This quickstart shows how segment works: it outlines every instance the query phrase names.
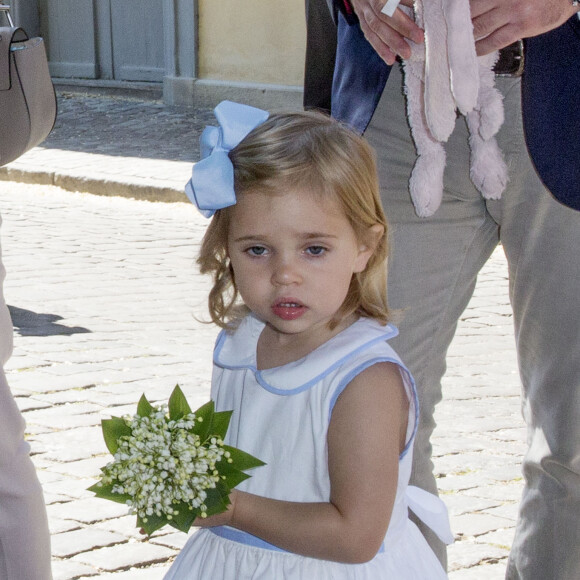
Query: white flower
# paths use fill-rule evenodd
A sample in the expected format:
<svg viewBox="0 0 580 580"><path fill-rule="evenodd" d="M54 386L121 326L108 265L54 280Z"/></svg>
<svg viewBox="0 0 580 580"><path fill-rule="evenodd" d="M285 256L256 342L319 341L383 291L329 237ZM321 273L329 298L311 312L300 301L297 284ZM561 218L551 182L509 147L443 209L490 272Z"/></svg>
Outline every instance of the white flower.
<svg viewBox="0 0 580 580"><path fill-rule="evenodd" d="M137 415L132 418L124 418L126 424L131 430L131 436L120 436L118 449L113 460L103 468L102 484L113 484L113 493L130 495L131 499L126 502L131 512L140 516L144 521L153 514L171 519L178 512L172 507L182 501L188 502L195 508L200 508L202 518L206 515L204 502L207 497L206 490L214 488L219 478L219 472L216 466L225 454L222 440L213 436L205 446L198 436L190 431L196 424L195 414L189 414L176 421L170 420L165 405L146 417Z"/></svg>

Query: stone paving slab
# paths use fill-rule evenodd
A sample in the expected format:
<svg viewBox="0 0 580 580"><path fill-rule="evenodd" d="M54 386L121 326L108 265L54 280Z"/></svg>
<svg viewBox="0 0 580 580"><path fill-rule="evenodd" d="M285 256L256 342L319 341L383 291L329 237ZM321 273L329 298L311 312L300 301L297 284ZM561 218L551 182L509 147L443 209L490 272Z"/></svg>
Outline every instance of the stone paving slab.
<svg viewBox="0 0 580 580"><path fill-rule="evenodd" d="M80 553L94 550L96 548L106 547L126 542L126 537L120 534L101 530L94 528L88 529L78 529L53 535L51 546L53 556L60 558L70 558L75 555Z"/></svg>
<svg viewBox="0 0 580 580"><path fill-rule="evenodd" d="M129 569L135 567L151 566L152 565L166 562L169 558L175 554L175 550L143 540L140 541L130 540L129 544L125 543L103 548L96 546L72 557L70 560L76 562L89 565L98 570L109 572Z"/></svg>
<svg viewBox="0 0 580 580"><path fill-rule="evenodd" d="M188 203L165 204L75 193L50 186L0 183L0 212L3 216L2 247L8 274L4 290L15 324L15 354L7 367L8 377L28 424L28 438L47 500L50 525L54 540L54 580L72 580L97 577L118 580L160 580L187 537L171 530L162 531L148 542L137 534L124 506L94 498L86 489L96 481L99 467L108 461L99 426L100 419L133 411L142 391L153 401L165 400L178 381L195 407L208 399L211 355L216 329L195 319L203 316L209 283L196 272L195 257L206 223ZM434 438L435 469L444 500L448 501L457 542L449 549L450 580L503 579L522 482L520 464L526 438L520 413L519 389L507 290L507 270L502 251L498 249L480 276L474 297L463 317L450 351L448 373L444 381L445 398L437 410L438 425ZM106 538L114 538L114 546L102 546Z"/></svg>

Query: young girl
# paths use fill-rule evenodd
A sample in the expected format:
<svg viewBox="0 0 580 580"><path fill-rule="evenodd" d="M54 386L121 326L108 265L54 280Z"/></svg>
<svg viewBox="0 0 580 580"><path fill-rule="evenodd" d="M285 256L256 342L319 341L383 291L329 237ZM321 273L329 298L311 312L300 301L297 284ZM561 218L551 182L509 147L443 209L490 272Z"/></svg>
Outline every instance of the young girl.
<svg viewBox="0 0 580 580"><path fill-rule="evenodd" d="M381 208L373 154L366 142L333 120L315 113L268 114L250 107L224 102L215 109L221 127L206 129L202 137L202 160L195 167L186 192L207 217L216 212L204 238L198 260L202 272L214 274L214 285L208 301L212 320L223 328L215 346L212 397L218 410L234 410L226 442L267 462L232 492L228 512L195 522L204 529L192 536L165 577L169 579L364 580L399 579L436 580L447 576L416 526L408 519L408 507L451 542L446 513L437 498L408 485L417 415L417 398L413 379L387 341L398 332L389 324L386 300L386 222Z"/></svg>

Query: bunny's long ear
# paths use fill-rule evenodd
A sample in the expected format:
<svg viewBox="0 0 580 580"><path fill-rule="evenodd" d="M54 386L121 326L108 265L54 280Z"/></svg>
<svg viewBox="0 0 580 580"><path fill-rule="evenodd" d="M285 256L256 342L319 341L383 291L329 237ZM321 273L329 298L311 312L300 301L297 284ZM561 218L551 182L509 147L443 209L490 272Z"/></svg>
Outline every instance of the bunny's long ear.
<svg viewBox="0 0 580 580"><path fill-rule="evenodd" d="M471 150L471 158L470 177L476 187L486 199L499 199L507 184L508 178L508 170L495 137L504 120L504 114L502 96L494 85L495 79L492 68L497 56L492 54L478 59L479 72L481 81L477 107L466 115L467 124L470 132L469 142Z"/></svg>
<svg viewBox="0 0 580 580"><path fill-rule="evenodd" d="M477 108L480 110L480 116L479 133L484 140L489 139L497 134L504 121L504 116L503 97L495 85L495 75L493 69L500 53L496 52L478 58L480 85Z"/></svg>
<svg viewBox="0 0 580 580"><path fill-rule="evenodd" d="M409 182L409 188L411 196L417 215L421 217L427 217L433 214L440 206L443 190L443 176L446 160L445 151L442 144L433 138L426 124L423 108L423 102L422 63L417 61L404 61L405 92L407 100L407 114L413 138L417 152L417 158Z"/></svg>
<svg viewBox="0 0 580 580"><path fill-rule="evenodd" d="M481 119L480 112L476 109L465 115L470 132L469 142L471 150L470 178L485 199L499 199L504 191L508 181L508 175L507 168L495 137L484 140L481 136L479 130Z"/></svg>
<svg viewBox="0 0 580 580"><path fill-rule="evenodd" d="M447 24L445 20L444 5L448 0L427 0L422 3L425 37L425 71L424 104L426 121L431 133L436 140L446 142L455 127L456 116L455 109L455 101L451 89L451 83L448 56Z"/></svg>
<svg viewBox="0 0 580 580"><path fill-rule="evenodd" d="M479 70L470 11L470 5L468 0L443 0L445 18L447 25L447 52L450 70L451 89L457 107L462 114L466 114L474 109L477 105L479 86Z"/></svg>

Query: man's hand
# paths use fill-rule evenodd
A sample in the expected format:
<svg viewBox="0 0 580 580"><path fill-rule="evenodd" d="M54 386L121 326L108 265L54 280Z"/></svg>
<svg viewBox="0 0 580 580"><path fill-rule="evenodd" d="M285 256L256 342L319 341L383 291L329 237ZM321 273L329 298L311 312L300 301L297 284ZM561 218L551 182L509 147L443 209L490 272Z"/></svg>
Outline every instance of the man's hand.
<svg viewBox="0 0 580 580"><path fill-rule="evenodd" d="M409 39L417 43L422 43L424 39L423 31L416 25L414 21L401 10L397 8L391 18L380 12L387 0L351 0L352 5L360 21L361 28L366 38L380 56L387 64L392 65L398 55L405 59L411 58L411 48L405 39ZM401 3L412 8L412 0L402 0Z"/></svg>
<svg viewBox="0 0 580 580"><path fill-rule="evenodd" d="M506 46L520 39L538 35L558 27L570 18L577 10L572 4L570 0L470 0L472 18L476 43L476 51L479 56L484 55Z"/></svg>

